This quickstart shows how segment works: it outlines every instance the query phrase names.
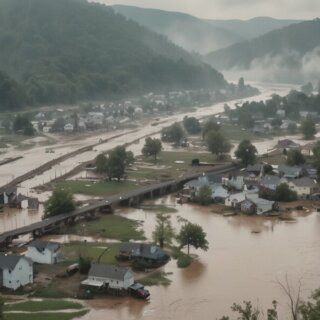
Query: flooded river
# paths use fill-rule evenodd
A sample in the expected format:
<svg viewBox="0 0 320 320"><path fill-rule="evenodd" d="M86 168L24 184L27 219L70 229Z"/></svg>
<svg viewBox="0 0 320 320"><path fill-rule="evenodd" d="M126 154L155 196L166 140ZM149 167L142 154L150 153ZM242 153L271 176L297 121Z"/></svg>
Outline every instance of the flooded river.
<svg viewBox="0 0 320 320"><path fill-rule="evenodd" d="M244 300L249 300L263 308L271 307L271 301L275 299L280 302L279 311L284 316L281 320L287 319L287 302L276 280L283 281L287 275L293 286L297 286L298 280L301 279L303 297L307 298L311 290L320 287L320 213L313 213L303 217L296 215L296 222L281 222L274 219L268 219L260 217L232 217L226 218L213 213L210 208L175 204L176 199L170 196L156 202L175 206L178 212L172 214L172 221L177 231L181 226L177 220L177 216L182 216L192 222L200 224L206 232L210 247L207 252L193 249L190 252L198 257L188 269L178 269L175 260L170 261L164 268L164 272L171 273L167 277L173 282L167 287L149 287L151 294L150 302L148 303L129 298L125 299L107 298L90 301L89 304L92 310L82 320L91 320L120 319L118 320L145 319L159 320L168 319L176 320L195 319L216 319L226 314L230 314L230 307L235 301L240 303ZM128 209L118 214L131 218L144 221L143 227L149 239L155 224L155 213L141 210Z"/></svg>

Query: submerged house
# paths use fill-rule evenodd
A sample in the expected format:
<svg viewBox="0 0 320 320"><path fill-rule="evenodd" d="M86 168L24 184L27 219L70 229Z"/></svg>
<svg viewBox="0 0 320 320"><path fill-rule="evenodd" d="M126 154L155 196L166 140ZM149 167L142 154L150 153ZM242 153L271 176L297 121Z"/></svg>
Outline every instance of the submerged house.
<svg viewBox="0 0 320 320"><path fill-rule="evenodd" d="M27 248L26 257L30 258L33 262L47 264L54 264L59 262L63 260L63 258L61 252L61 247L59 243L47 241L35 240L28 244Z"/></svg>
<svg viewBox="0 0 320 320"><path fill-rule="evenodd" d="M28 284L33 283L33 264L31 260L23 256L13 255L0 255L0 286L3 287L15 290L23 286Z"/></svg>
<svg viewBox="0 0 320 320"><path fill-rule="evenodd" d="M127 289L134 284L134 275L130 268L121 267L110 265L101 264L93 263L89 271L87 279L81 282L82 285L87 286L98 288L108 288L121 290L122 289Z"/></svg>
<svg viewBox="0 0 320 320"><path fill-rule="evenodd" d="M121 243L119 247L119 253L118 257L124 259L141 259L153 262L159 262L157 263L166 262L170 259L169 255L164 252L160 247L153 245L149 244L137 243L124 242L126 243Z"/></svg>
<svg viewBox="0 0 320 320"><path fill-rule="evenodd" d="M10 204L11 200L17 196L17 189L16 187L12 187L10 188L6 188L6 189L1 191L0 196L0 205L5 205Z"/></svg>

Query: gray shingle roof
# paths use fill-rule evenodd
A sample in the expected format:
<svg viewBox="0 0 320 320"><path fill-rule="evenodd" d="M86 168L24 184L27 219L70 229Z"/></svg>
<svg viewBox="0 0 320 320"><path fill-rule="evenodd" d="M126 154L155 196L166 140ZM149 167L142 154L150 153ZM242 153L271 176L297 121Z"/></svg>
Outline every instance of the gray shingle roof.
<svg viewBox="0 0 320 320"><path fill-rule="evenodd" d="M25 259L32 263L30 260L23 256L13 255L0 255L0 269L8 269L13 270L19 261L21 259Z"/></svg>
<svg viewBox="0 0 320 320"><path fill-rule="evenodd" d="M169 256L159 247L154 245L138 243L133 243L127 242L125 243L121 243L119 247L119 251L122 252L127 252L132 256L139 257L147 259L160 260L164 260L169 258Z"/></svg>
<svg viewBox="0 0 320 320"><path fill-rule="evenodd" d="M89 276L91 277L95 277L108 278L118 280L124 280L125 274L132 271L128 268L120 267L111 265L99 264L93 263L89 271Z"/></svg>
<svg viewBox="0 0 320 320"><path fill-rule="evenodd" d="M317 185L315 181L314 180L309 178L310 177L303 177L303 178L291 180L291 181L295 186L300 187L315 187Z"/></svg>
<svg viewBox="0 0 320 320"><path fill-rule="evenodd" d="M39 240L34 240L28 244L29 245L27 246L34 247L40 251L42 251L45 249L47 249L51 251L55 251L60 248L60 244L56 242L45 241Z"/></svg>

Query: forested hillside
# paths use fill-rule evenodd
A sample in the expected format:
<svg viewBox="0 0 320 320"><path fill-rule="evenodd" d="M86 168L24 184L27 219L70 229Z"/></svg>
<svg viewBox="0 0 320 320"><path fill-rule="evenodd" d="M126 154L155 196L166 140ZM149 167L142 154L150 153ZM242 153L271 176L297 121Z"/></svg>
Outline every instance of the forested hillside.
<svg viewBox="0 0 320 320"><path fill-rule="evenodd" d="M0 0L0 69L22 85L31 104L70 103L83 99L95 99L133 94L153 90L160 90L184 88L213 87L224 86L225 82L222 75L161 36L156 34L116 13L108 7L100 4L90 4L85 1L73 0Z"/></svg>
<svg viewBox="0 0 320 320"><path fill-rule="evenodd" d="M307 21L285 27L268 33L250 41L245 41L231 46L227 48L216 51L207 56L209 62L215 67L221 70L225 70L235 67L249 69L254 61L261 61L261 59L267 58L270 65L272 57L277 57L277 59L283 61L288 67L293 69L301 64L302 57L306 54L311 52L315 49L320 46L320 20L317 19L312 21ZM280 58L285 55L285 59Z"/></svg>

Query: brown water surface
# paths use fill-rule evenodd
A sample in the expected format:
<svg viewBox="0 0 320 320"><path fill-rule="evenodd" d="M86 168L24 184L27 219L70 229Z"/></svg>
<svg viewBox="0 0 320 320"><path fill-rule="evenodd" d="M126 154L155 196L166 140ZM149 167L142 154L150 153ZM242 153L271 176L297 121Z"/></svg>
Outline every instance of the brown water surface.
<svg viewBox="0 0 320 320"><path fill-rule="evenodd" d="M294 288L301 278L302 286L302 294L306 299L312 290L320 286L320 213L315 213L302 217L297 215L295 223L281 222L277 220L260 217L232 217L226 218L211 212L210 208L187 205L175 205L175 197L167 197L157 202L175 206L179 212L172 214L172 222L177 230L181 225L176 217L181 216L194 223L200 224L207 234L210 247L207 252L192 249L191 253L197 257L191 266L186 269L177 269L175 260L170 261L164 268L164 272L173 273L167 276L173 281L169 287L150 287L151 297L149 304L129 298L125 299L104 298L88 302L92 309L83 319L85 320L120 319L128 320L133 319L216 319L230 312L230 307L233 302L241 302L245 300L250 300L264 308L270 307L273 299L280 301L279 310L284 317L280 319L287 319L287 302L276 281L283 281L287 275ZM144 221L144 227L147 237L150 237L155 224L155 213L132 209L119 213L123 216Z"/></svg>

